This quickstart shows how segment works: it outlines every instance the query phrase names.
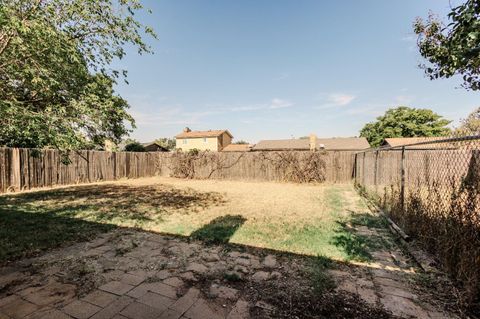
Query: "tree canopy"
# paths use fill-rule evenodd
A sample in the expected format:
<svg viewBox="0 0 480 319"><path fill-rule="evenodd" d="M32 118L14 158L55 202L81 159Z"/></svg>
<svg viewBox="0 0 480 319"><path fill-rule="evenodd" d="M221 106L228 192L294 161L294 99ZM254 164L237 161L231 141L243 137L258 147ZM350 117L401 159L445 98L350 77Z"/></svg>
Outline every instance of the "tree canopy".
<svg viewBox="0 0 480 319"><path fill-rule="evenodd" d="M457 128L456 133L460 135L476 135L480 134L480 107L469 114L467 118L461 120L461 125Z"/></svg>
<svg viewBox="0 0 480 319"><path fill-rule="evenodd" d="M124 151L133 152L146 152L146 148L140 143L137 141L132 141L125 145Z"/></svg>
<svg viewBox="0 0 480 319"><path fill-rule="evenodd" d="M128 44L136 46L140 54L152 52L142 38L148 34L156 37L152 30L135 20L133 15L143 7L138 0L99 0L95 1L73 0L0 0L0 145L19 147L52 147L64 150L86 148L102 147L106 139L117 142L129 132L129 126L134 127L134 119L127 113L128 103L114 92L113 86L119 78L126 79L126 71L110 69L109 65L115 59L120 59L125 55L124 46Z"/></svg>
<svg viewBox="0 0 480 319"><path fill-rule="evenodd" d="M247 141L243 140L238 140L240 141L236 141L232 144L244 145L249 144Z"/></svg>
<svg viewBox="0 0 480 319"><path fill-rule="evenodd" d="M428 109L417 109L404 106L389 109L383 116L378 116L375 122L368 123L360 130L360 136L366 138L372 147L379 147L385 138L398 137L420 137L443 136L451 132L447 126L451 121L445 119L441 116Z"/></svg>
<svg viewBox="0 0 480 319"><path fill-rule="evenodd" d="M176 146L176 140L173 138L159 138L154 141L157 143L168 150L174 150Z"/></svg>
<svg viewBox="0 0 480 319"><path fill-rule="evenodd" d="M474 90L480 90L480 0L469 0L461 5L454 7L448 15L449 22L446 24L438 17L431 13L425 21L418 17L414 24L414 31L418 36L418 45L421 55L430 63L419 65L431 79L444 78L448 78L460 74L463 78L463 87Z"/></svg>

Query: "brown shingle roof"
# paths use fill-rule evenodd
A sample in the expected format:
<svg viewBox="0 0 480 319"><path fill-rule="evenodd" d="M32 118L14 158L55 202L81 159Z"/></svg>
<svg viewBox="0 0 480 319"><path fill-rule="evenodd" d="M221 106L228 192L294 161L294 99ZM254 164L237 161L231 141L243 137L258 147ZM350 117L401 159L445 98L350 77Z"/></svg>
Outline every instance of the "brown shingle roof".
<svg viewBox="0 0 480 319"><path fill-rule="evenodd" d="M401 137L399 138L385 138L384 143L383 141L382 147L399 147L419 143L431 142L443 140L449 138L447 137ZM451 148L455 146L451 143L447 142L443 143L442 142L438 143L424 144L411 146L408 148L417 148L421 149L432 148Z"/></svg>
<svg viewBox="0 0 480 319"><path fill-rule="evenodd" d="M322 144L325 150L361 150L371 148L368 142L364 137L359 138L355 137L343 138L317 138L316 141L317 148L321 148ZM306 139L297 139L275 140L263 140L256 144L252 149L257 151L264 150L310 150L309 138Z"/></svg>
<svg viewBox="0 0 480 319"><path fill-rule="evenodd" d="M243 152L250 151L252 147L252 146L248 144L230 144L221 150L224 152Z"/></svg>
<svg viewBox="0 0 480 319"><path fill-rule="evenodd" d="M209 130L207 131L195 131L183 132L175 136L177 138L191 138L212 137L217 137L223 134L223 133L227 133L230 137L233 137L231 133L227 130Z"/></svg>

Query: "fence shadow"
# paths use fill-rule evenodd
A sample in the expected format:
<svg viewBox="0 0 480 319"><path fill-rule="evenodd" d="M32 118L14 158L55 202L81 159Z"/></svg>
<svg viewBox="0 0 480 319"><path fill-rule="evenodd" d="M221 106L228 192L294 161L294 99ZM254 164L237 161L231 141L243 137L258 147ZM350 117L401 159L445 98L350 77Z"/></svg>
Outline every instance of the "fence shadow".
<svg viewBox="0 0 480 319"><path fill-rule="evenodd" d="M332 240L333 244L343 250L346 254L348 259L367 262L372 260L372 252L388 247L388 243L378 234L376 232L375 228L386 228L386 222L384 218L380 216L376 216L366 213L360 213L349 211L352 213L349 219L345 221L337 221L337 224L340 226Z"/></svg>

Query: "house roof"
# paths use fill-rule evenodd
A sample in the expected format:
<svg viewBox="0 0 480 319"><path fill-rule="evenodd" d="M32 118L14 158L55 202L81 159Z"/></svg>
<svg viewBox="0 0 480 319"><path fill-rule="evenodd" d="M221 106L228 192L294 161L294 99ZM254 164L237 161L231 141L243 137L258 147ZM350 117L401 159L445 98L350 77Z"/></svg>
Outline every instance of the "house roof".
<svg viewBox="0 0 480 319"><path fill-rule="evenodd" d="M211 137L216 137L220 136L224 133L226 133L231 137L233 138L232 134L227 130L210 130L206 131L191 131L185 132L185 131L175 136L177 138L192 138Z"/></svg>
<svg viewBox="0 0 480 319"><path fill-rule="evenodd" d="M316 138L316 144L317 148L323 148L326 150L361 150L370 148L368 141L362 137L353 137L345 138L338 137L334 138ZM308 138L304 139L297 139L275 140L263 140L256 144L252 149L257 151L264 150L310 150L310 142Z"/></svg>
<svg viewBox="0 0 480 319"><path fill-rule="evenodd" d="M449 137L409 137L405 138L404 136L399 138L385 138L384 142L382 143L382 147L399 147L407 145L415 144L419 143L432 142L443 140ZM441 143L436 143L416 145L409 146L409 148L423 149L434 148L450 148L454 147L453 143L447 142L443 142L445 143L439 142Z"/></svg>
<svg viewBox="0 0 480 319"><path fill-rule="evenodd" d="M228 145L221 150L224 152L243 152L250 151L252 147L252 145L246 144L230 144Z"/></svg>
<svg viewBox="0 0 480 319"><path fill-rule="evenodd" d="M145 147L145 148L153 145L154 146L155 146L164 151L169 151L168 148L167 148L156 142L150 142L148 143L141 143L141 145Z"/></svg>

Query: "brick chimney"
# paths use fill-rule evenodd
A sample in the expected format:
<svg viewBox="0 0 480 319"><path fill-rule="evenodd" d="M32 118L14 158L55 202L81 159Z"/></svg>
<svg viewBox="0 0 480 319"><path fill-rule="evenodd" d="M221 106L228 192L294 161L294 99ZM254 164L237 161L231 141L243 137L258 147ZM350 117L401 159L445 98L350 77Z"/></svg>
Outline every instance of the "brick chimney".
<svg viewBox="0 0 480 319"><path fill-rule="evenodd" d="M191 129L189 127L185 127L183 130L184 134L185 133L191 132Z"/></svg>
<svg viewBox="0 0 480 319"><path fill-rule="evenodd" d="M309 139L310 151L314 151L318 148L317 147L316 143L317 137L314 133L310 134Z"/></svg>

